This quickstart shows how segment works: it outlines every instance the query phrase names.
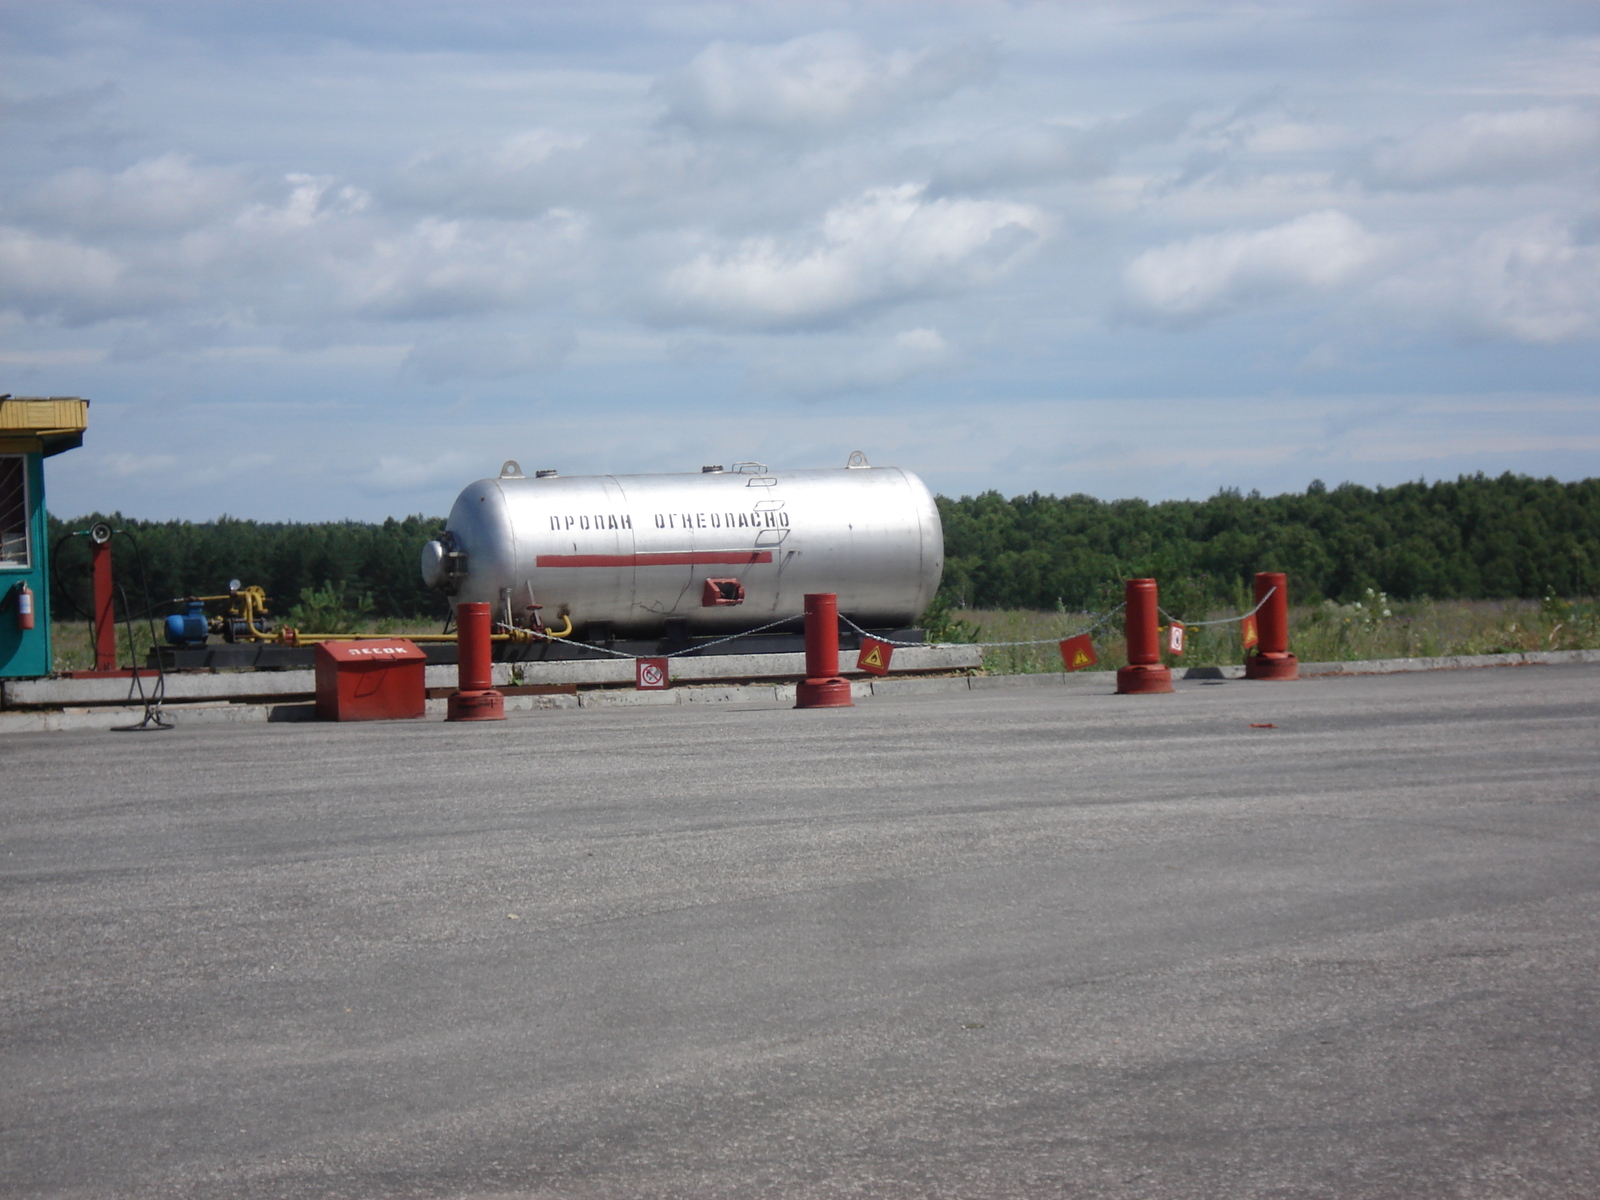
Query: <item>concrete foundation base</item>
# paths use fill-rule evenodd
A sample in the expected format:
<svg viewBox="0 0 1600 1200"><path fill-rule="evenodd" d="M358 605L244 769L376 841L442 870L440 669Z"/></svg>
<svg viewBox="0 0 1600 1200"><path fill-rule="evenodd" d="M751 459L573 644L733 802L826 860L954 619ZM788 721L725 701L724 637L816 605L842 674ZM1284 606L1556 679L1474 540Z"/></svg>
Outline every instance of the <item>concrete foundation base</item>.
<svg viewBox="0 0 1600 1200"><path fill-rule="evenodd" d="M1117 694L1163 694L1173 692L1171 673L1169 668L1159 665L1131 665L1117 669Z"/></svg>
<svg viewBox="0 0 1600 1200"><path fill-rule="evenodd" d="M1294 680L1298 678L1298 660L1293 654L1259 654L1248 656L1245 665L1245 678L1254 680L1271 681Z"/></svg>
<svg viewBox="0 0 1600 1200"><path fill-rule="evenodd" d="M851 686L847 680L837 677L830 679L807 679L796 686L796 708L848 707L853 705Z"/></svg>
<svg viewBox="0 0 1600 1200"><path fill-rule="evenodd" d="M490 721L506 719L503 694L494 690L471 692L456 692L447 698L447 721Z"/></svg>

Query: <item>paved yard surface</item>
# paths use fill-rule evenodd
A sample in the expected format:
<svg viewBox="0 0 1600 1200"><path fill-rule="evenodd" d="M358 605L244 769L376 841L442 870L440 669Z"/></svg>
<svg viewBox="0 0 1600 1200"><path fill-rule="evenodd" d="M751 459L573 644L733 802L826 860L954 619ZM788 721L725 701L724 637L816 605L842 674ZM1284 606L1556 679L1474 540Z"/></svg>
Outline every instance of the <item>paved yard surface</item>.
<svg viewBox="0 0 1600 1200"><path fill-rule="evenodd" d="M13 735L0 745L0 1194L28 1197L1584 1197L1600 1189L1600 666L1528 667L1278 683L1189 684L1169 698L1033 689L875 699L841 712L724 705L531 713L498 725L239 726L164 732Z"/></svg>

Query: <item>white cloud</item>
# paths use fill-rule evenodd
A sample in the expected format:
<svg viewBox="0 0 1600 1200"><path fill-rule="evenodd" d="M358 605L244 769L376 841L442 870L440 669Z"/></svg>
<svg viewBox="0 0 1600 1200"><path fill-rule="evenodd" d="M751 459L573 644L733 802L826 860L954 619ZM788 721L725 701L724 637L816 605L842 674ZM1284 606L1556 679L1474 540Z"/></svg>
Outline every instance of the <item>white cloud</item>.
<svg viewBox="0 0 1600 1200"><path fill-rule="evenodd" d="M614 203L621 198L647 195L662 196L684 172L693 149L664 138L565 133L542 127L515 130L481 144L454 142L415 153L398 170L395 181L396 198L434 213L480 213L512 218L537 216L552 208Z"/></svg>
<svg viewBox="0 0 1600 1200"><path fill-rule="evenodd" d="M234 225L243 232L273 235L292 235L305 231L319 222L326 222L339 214L340 208L346 213L357 212L366 207L366 197L357 189L347 187L334 194L340 203L336 206L325 203L336 181L328 176L320 177L305 173L291 173L283 180L289 187L289 194L281 203L262 202L247 206L234 217Z"/></svg>
<svg viewBox="0 0 1600 1200"><path fill-rule="evenodd" d="M1043 211L1033 206L1008 202L926 198L921 185L873 188L861 196L832 208L810 235L788 239L750 238L730 250L705 252L667 274L662 292L670 315L682 320L706 320L734 326L797 327L835 321L867 306L970 288L994 279L1041 239L1047 223Z"/></svg>
<svg viewBox="0 0 1600 1200"><path fill-rule="evenodd" d="M246 403L255 440L288 396L273 479L297 469L306 488L257 487L257 503L287 514L382 513L409 493L447 503L460 482L407 468L471 441L488 472L507 454L505 422L525 421L521 444L552 446L550 465L641 469L774 454L842 463L855 423L825 422L796 442L789 398L841 395L867 428L937 426L904 462L970 457L962 429L988 429L995 453L953 471L965 485L1134 492L1152 486L1148 473L1106 470L1085 484L1060 459L1010 475L1005 454L1038 438L1003 415L1009 397L1034 397L1061 410L1091 396L1106 425L1088 444L1138 441L1150 413L1180 411L1197 396L1343 388L1387 397L1447 376L1471 387L1575 388L1596 335L1597 23L1540 5L1453 9L1225 3L1190 21L1159 0L1105 5L517 5L488 0L468 14L403 0L384 6L236 6L214 21L199 7L86 0L29 6L0 49L8 142L0 186L0 350L13 390L94 394L99 445L220 464ZM104 473L84 451L51 465L89 506L207 515L218 493L187 475ZM293 429L344 421L325 443L368 447L354 474L299 462ZM400 490L369 501L354 479L383 453ZM1171 331L1256 304L1251 320L1217 321L1202 338ZM1196 424L1172 453L1204 462L1208 449ZM219 419L178 420L201 396L216 401ZM1139 415L1105 396L1168 397ZM1575 437L1572 427L1535 414L1527 424Z"/></svg>
<svg viewBox="0 0 1600 1200"><path fill-rule="evenodd" d="M466 484L475 473L480 476L484 473L486 464L461 451L451 450L418 458L401 455L380 455L376 463L356 478L369 490L381 494L409 492L439 484Z"/></svg>
<svg viewBox="0 0 1600 1200"><path fill-rule="evenodd" d="M174 455L163 453L138 453L122 452L95 455L95 463L98 469L119 479L140 478L158 478L171 472L180 464Z"/></svg>
<svg viewBox="0 0 1600 1200"><path fill-rule="evenodd" d="M1070 127L1028 126L995 131L986 136L940 148L931 186L940 192L1030 183L1054 179L1091 180L1108 174L1116 162L1115 149L1089 131Z"/></svg>
<svg viewBox="0 0 1600 1200"><path fill-rule="evenodd" d="M1186 105L1163 105L1132 115L1083 124L1059 123L1022 123L989 130L979 136L950 141L932 149L933 168L931 190L941 192L1031 184L1061 179L1081 182L1100 178L1112 172L1124 152L1147 144L1169 142L1188 127L1190 115Z"/></svg>
<svg viewBox="0 0 1600 1200"><path fill-rule="evenodd" d="M877 391L951 366L956 355L940 331L920 326L888 337L867 339L835 335L790 337L755 359L749 376L755 388L811 397Z"/></svg>
<svg viewBox="0 0 1600 1200"><path fill-rule="evenodd" d="M338 268L356 313L386 318L419 319L501 310L522 305L537 293L557 286L570 271L573 250L582 237L582 223L565 214L555 214L542 221L514 222L464 221L427 218L396 234L381 236L348 257Z"/></svg>
<svg viewBox="0 0 1600 1200"><path fill-rule="evenodd" d="M172 353L190 353L217 344L226 333L226 323L219 321L195 321L168 320L134 322L122 332L110 349L109 360L116 362L138 362L152 360Z"/></svg>
<svg viewBox="0 0 1600 1200"><path fill-rule="evenodd" d="M1168 323L1194 323L1272 298L1306 292L1326 292L1355 278L1378 254L1381 242L1353 219L1336 209L1307 214L1265 230L1204 235L1149 250L1134 258L1123 273L1126 293L1135 315Z"/></svg>
<svg viewBox="0 0 1600 1200"><path fill-rule="evenodd" d="M71 324L84 323L120 312L133 300L126 285L126 266L116 255L97 247L81 245L67 239L40 236L25 229L0 227L0 306L33 318L59 317Z"/></svg>
<svg viewBox="0 0 1600 1200"><path fill-rule="evenodd" d="M404 369L417 372L422 378L434 383L458 379L500 379L553 370L566 360L573 346L572 336L560 332L541 331L511 334L454 333L420 340L412 349L405 360Z"/></svg>
<svg viewBox="0 0 1600 1200"><path fill-rule="evenodd" d="M1442 326L1472 336L1549 345L1600 338L1600 243L1576 241L1570 228L1550 218L1532 218L1483 232L1461 251L1444 253L1384 287L1382 294L1395 313L1410 324Z"/></svg>
<svg viewBox="0 0 1600 1200"><path fill-rule="evenodd" d="M1376 185L1397 188L1422 188L1460 184L1514 184L1533 178L1580 169L1591 172L1600 158L1600 111L1568 105L1488 113L1469 113L1452 122L1423 131L1407 139L1382 143L1372 151L1365 176Z"/></svg>
<svg viewBox="0 0 1600 1200"><path fill-rule="evenodd" d="M778 45L741 45L718 41L701 51L684 70L665 77L658 86L673 119L694 128L730 127L790 132L838 130L908 104L941 98L962 87L990 79L996 68L994 51L982 39L915 52L898 50L887 53L874 52L852 33L828 32L802 36Z"/></svg>
<svg viewBox="0 0 1600 1200"><path fill-rule="evenodd" d="M168 233L195 228L239 208L252 194L244 171L238 168L196 168L187 157L173 152L140 161L116 173L80 166L60 173L45 181L22 208L36 225L90 232L121 231Z"/></svg>
<svg viewBox="0 0 1600 1200"><path fill-rule="evenodd" d="M0 307L34 319L55 319L78 325L120 317L138 318L146 327L122 334L115 353L122 361L196 348L215 342L219 322L323 328L331 321L428 319L519 308L572 284L586 225L573 213L552 211L530 220L446 219L434 216L408 221L374 210L368 192L333 177L294 173L283 178L273 195L258 196L230 186L235 173L197 173L170 156L116 176L58 175L53 195L81 207L55 213L77 229L61 235L19 225L0 227ZM189 182L196 194L182 198Z"/></svg>

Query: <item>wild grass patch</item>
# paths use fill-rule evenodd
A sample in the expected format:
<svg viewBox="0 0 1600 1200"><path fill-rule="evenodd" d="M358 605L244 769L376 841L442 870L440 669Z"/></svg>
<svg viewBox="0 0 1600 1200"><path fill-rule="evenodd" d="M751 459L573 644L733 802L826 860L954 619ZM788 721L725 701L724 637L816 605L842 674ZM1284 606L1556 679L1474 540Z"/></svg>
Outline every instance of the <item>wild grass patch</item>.
<svg viewBox="0 0 1600 1200"><path fill-rule="evenodd" d="M1395 601L1373 589L1357 602L1291 608L1289 649L1303 661L1354 661L1384 658L1490 654L1542 650L1600 649L1600 603L1593 599L1568 600L1549 595L1543 601ZM1037 673L1065 670L1055 641L1085 630L1095 619L1095 614L1007 609L957 609L948 615L975 631L975 642L1000 643L1052 639L1043 645L997 645L985 649L984 669L995 674ZM1245 652L1237 621L1217 626L1188 628L1184 656L1162 655L1168 665L1205 666L1243 663ZM1113 670L1126 662L1121 615L1094 633L1098 670ZM1180 614L1188 620L1213 620L1232 615L1228 610Z"/></svg>

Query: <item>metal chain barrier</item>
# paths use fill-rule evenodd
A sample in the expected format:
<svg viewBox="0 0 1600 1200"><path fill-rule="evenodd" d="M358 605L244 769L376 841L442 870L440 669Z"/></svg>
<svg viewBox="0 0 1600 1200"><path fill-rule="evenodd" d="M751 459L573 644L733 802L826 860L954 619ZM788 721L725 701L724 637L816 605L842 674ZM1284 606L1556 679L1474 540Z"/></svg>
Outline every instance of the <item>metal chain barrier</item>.
<svg viewBox="0 0 1600 1200"><path fill-rule="evenodd" d="M800 615L780 619L756 628L731 635L702 644L685 647L657 657L670 658L702 650L773 629L780 625L787 624L797 620L804 620Z"/></svg>
<svg viewBox="0 0 1600 1200"><path fill-rule="evenodd" d="M1046 638L1004 641L948 642L910 642L888 638L868 631L843 614L838 615L840 622L859 635L899 648L917 648L929 646L958 646L967 645L983 648L1003 648L1057 644L1066 639L1093 633L1124 610L1126 604L1119 604L1112 609L1095 617L1091 623L1073 632ZM759 634L802 619L799 615L779 619L761 626L704 643L688 646L652 657L672 658L703 651L716 646ZM1272 587L1249 612L1222 619L1198 622L1183 622L1162 608L1158 609L1164 616L1188 629L1235 623L1258 612L1267 602L1276 589ZM562 638L561 644L575 646L617 658L632 659L638 655L570 638Z"/></svg>
<svg viewBox="0 0 1600 1200"><path fill-rule="evenodd" d="M1079 630L1056 637L1005 641L945 642L909 642L884 637L864 629L844 614L839 614L839 621L857 634L898 648L918 648L928 646L954 646L969 645L981 648L1002 648L1058 644L1065 639L1093 633L1123 611L1125 604L1119 604ZM761 626L704 643L688 646L653 657L672 658L703 651L716 646L759 634L802 619L799 615L779 619ZM1271 587L1254 608L1240 615L1214 620L1195 622L1184 622L1158 606L1161 615L1187 629L1235 623L1258 612L1277 589ZM561 644L575 646L617 658L632 659L638 655L570 638L562 638Z"/></svg>
<svg viewBox="0 0 1600 1200"><path fill-rule="evenodd" d="M1041 645L1053 645L1070 638L1092 633L1124 609L1125 604L1120 604L1096 619L1089 625L1075 632L1056 637L1014 641L945 643L933 642L906 642L882 637L863 629L849 618L840 613L840 620L858 634L895 647L954 646L967 645L986 648Z"/></svg>
<svg viewBox="0 0 1600 1200"><path fill-rule="evenodd" d="M767 624L708 642L691 645L659 655L648 655L643 657L672 658L705 650L709 648L768 631L782 625L802 620L799 615L779 619ZM620 651L604 646L588 643L568 636L557 641L552 639L551 644L572 645L618 658L631 659L642 657L636 654Z"/></svg>
<svg viewBox="0 0 1600 1200"><path fill-rule="evenodd" d="M631 659L638 657L634 654L618 651L604 646L587 643L571 637L566 637L559 639L543 639L546 645L568 645L575 646L620 658ZM530 644L541 639L533 639Z"/></svg>
<svg viewBox="0 0 1600 1200"><path fill-rule="evenodd" d="M1122 611L1125 605L1119 604L1081 629L1055 637L1012 641L946 642L907 642L883 637L864 629L848 617L840 613L839 621L859 635L897 647L910 648L969 645L984 648L997 648L1057 644L1064 639L1094 632ZM803 620L799 615L779 619L761 626L711 641L648 657L673 658L697 652L775 629L780 626ZM560 640L560 644L575 646L617 658L632 659L638 655L568 637Z"/></svg>
<svg viewBox="0 0 1600 1200"><path fill-rule="evenodd" d="M1174 616L1158 605L1158 611L1169 620L1188 629L1237 623L1248 617L1256 614L1268 601L1277 589L1275 586L1269 588L1255 607L1245 613L1221 619L1195 622L1186 622Z"/></svg>

